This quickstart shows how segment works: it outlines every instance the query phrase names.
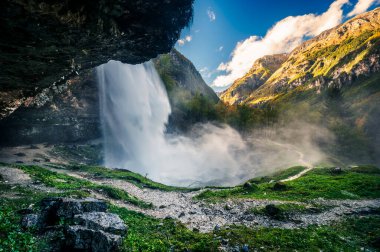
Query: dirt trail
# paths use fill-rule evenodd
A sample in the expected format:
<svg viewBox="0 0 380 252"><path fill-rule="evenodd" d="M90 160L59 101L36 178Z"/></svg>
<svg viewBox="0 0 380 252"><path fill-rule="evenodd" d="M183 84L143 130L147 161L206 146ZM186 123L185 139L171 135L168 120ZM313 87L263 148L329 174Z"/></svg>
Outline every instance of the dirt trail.
<svg viewBox="0 0 380 252"><path fill-rule="evenodd" d="M0 167L0 174L2 178L0 182L6 185L16 186L20 186L34 190L37 190L49 193L57 193L62 192L62 191L52 187L48 187L40 183L38 183L32 180L30 176L21 170L16 168L6 167ZM9 195L13 198L15 194L13 192L9 192ZM1 196L4 197L4 195Z"/></svg>
<svg viewBox="0 0 380 252"><path fill-rule="evenodd" d="M119 188L144 201L154 205L154 209L142 209L133 205L108 199L103 196L94 194L94 196L106 199L117 205L158 218L172 218L177 219L188 227L197 229L203 232L208 232L218 227L234 224L250 226L280 227L285 228L292 228L303 227L314 224L320 225L327 224L348 215L369 213L380 206L380 199L372 200L315 200L313 203L325 206L329 206L329 209L320 213L310 214L297 214L284 221L279 221L263 215L255 215L249 210L255 207L263 207L269 204L280 204L285 202L274 200L263 200L241 199L229 200L218 203L207 203L192 199L201 191L189 192L168 192L146 188L142 189L131 183L122 180L114 179L102 179L94 178L87 174L82 172L76 172L51 168L48 169L93 182L93 183L112 186Z"/></svg>

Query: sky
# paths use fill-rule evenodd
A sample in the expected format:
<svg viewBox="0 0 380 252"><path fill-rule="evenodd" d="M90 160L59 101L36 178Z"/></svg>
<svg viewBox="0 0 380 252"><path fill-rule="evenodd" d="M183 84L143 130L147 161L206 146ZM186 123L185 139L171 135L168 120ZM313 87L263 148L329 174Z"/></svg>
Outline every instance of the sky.
<svg viewBox="0 0 380 252"><path fill-rule="evenodd" d="M216 91L222 91L231 85L234 80L243 76L250 68L255 60L265 55L289 52L304 41L357 15L380 6L380 0L195 0L193 23L182 31L180 39L176 43L175 48L192 61L206 82Z"/></svg>

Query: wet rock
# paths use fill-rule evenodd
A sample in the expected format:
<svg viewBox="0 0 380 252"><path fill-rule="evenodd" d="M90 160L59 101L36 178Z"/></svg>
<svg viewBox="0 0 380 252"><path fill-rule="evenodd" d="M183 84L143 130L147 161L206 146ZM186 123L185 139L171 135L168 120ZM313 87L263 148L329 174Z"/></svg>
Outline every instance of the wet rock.
<svg viewBox="0 0 380 252"><path fill-rule="evenodd" d="M96 230L100 230L114 234L123 235L127 234L127 228L123 221L122 221L118 215L110 213L100 212L90 212L81 214L74 216L74 220L75 224L83 226L87 228Z"/></svg>

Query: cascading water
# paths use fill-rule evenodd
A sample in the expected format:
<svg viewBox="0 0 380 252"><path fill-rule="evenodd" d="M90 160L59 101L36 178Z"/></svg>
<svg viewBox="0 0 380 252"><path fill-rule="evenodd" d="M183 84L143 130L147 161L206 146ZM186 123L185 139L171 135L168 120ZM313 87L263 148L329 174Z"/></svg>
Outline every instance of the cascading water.
<svg viewBox="0 0 380 252"><path fill-rule="evenodd" d="M216 126L209 124L204 124L195 128L191 137L165 134L166 126L171 110L166 91L162 82L151 62L138 65L130 65L115 61L111 61L97 68L100 94L100 109L104 142L105 158L104 162L105 167L127 169L147 176L151 179L167 184L185 186L194 185L234 185L254 176L267 173L276 168L299 163L297 153L292 150L258 137L253 137L248 143L242 139L238 132L227 126ZM307 137L304 145L300 139L297 144L305 150L314 149ZM283 134L295 138L288 130ZM296 136L301 131L296 127ZM289 144L289 138L283 141ZM274 138L277 142L279 137Z"/></svg>
<svg viewBox="0 0 380 252"><path fill-rule="evenodd" d="M100 99L102 126L104 140L105 160L105 167L124 168L137 172L150 178L165 183L179 185L188 185L194 183L224 183L228 181L235 184L240 181L238 169L232 169L238 165L233 150L240 150L245 148L243 141L235 141L241 137L235 131L209 125L199 128L198 135L194 139L182 136L165 136L165 129L171 109L165 88L152 63L148 62L140 65L130 65L115 61L111 61L106 64L99 66L97 70L100 89ZM224 140L230 143L229 138L233 138L234 144L223 144Z"/></svg>

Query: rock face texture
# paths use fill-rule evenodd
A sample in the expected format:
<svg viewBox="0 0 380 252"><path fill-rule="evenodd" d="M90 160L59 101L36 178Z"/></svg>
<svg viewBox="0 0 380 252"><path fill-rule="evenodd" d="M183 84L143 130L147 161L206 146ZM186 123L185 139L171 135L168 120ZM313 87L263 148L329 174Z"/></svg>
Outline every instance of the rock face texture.
<svg viewBox="0 0 380 252"><path fill-rule="evenodd" d="M106 212L107 208L106 202L90 198L85 199L57 198L47 198L41 201L41 212L37 214L26 214L22 220L22 225L26 228L35 227L46 238L51 238L47 241L52 243L50 247L52 251L83 251L102 252L119 251L123 238L127 233L127 227L118 215Z"/></svg>
<svg viewBox="0 0 380 252"><path fill-rule="evenodd" d="M217 95L204 81L202 77L193 64L185 57L176 50L174 48L170 53L161 55L153 60L156 68L165 85L172 109L172 113L169 118L169 131L183 131L193 123L195 123L189 114L197 114L197 112L190 112L192 103L198 103L199 107L205 107L216 104L219 100Z"/></svg>
<svg viewBox="0 0 380 252"><path fill-rule="evenodd" d="M174 97L176 92L182 92L181 98L185 99L193 96L197 94L201 94L208 99L215 102L219 100L217 95L204 81L200 74L196 69L192 62L185 57L174 48L170 53L161 55L153 60L156 68L162 79L173 102L176 97Z"/></svg>
<svg viewBox="0 0 380 252"><path fill-rule="evenodd" d="M61 85L47 88L34 98L26 101L15 111L7 117L0 121L0 141L1 145L14 145L45 142L54 143L58 143L84 141L91 139L95 139L101 137L99 112L98 89L95 72L91 70L90 71L82 72L80 76L72 78Z"/></svg>
<svg viewBox="0 0 380 252"><path fill-rule="evenodd" d="M288 54L277 54L275 55L271 55L265 56L255 61L251 69L246 75L239 79L234 82L230 88L221 93L220 98L225 102L231 105L238 104L242 102L255 90L265 83L274 72L285 62L288 57Z"/></svg>
<svg viewBox="0 0 380 252"><path fill-rule="evenodd" d="M101 137L99 110L99 97L97 79L95 70L91 69L82 71L79 76L75 76L60 84L56 84L42 90L39 94L32 98L26 100L11 114L0 120L0 146L14 146L26 144L41 143L45 142L50 143L68 143L86 141L96 139ZM213 90L205 83L200 75L191 62L178 52L174 50L170 53L161 55L154 60L155 66L162 78L168 91L168 95L173 109L173 118L180 118L180 106L188 102L198 94L215 104L219 99Z"/></svg>
<svg viewBox="0 0 380 252"><path fill-rule="evenodd" d="M49 1L45 0L5 0L0 2L0 28L1 32L0 41L0 118L7 116L27 100L33 98L45 88L50 87L54 84L60 85L82 70L92 68L106 62L111 59L118 60L128 63L140 63L155 57L159 54L169 52L176 41L182 28L188 24L192 17L192 8L193 0L169 0L147 1L123 0L112 1L108 0L69 0L65 1L53 0Z"/></svg>

